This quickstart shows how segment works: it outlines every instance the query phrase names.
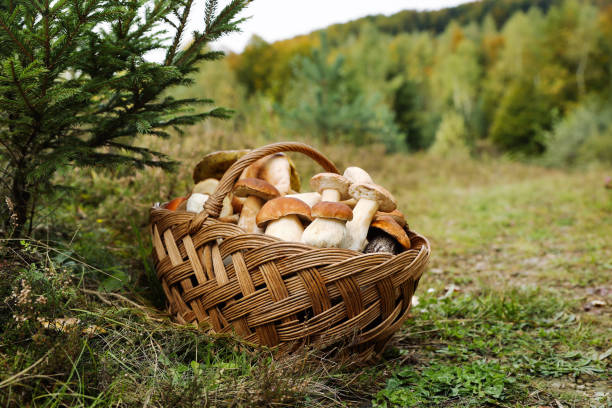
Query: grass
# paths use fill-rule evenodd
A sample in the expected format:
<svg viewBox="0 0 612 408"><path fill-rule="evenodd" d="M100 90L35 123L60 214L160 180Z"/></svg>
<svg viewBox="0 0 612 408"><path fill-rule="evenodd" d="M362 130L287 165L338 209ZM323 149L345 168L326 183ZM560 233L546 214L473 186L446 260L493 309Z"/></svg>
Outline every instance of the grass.
<svg viewBox="0 0 612 408"><path fill-rule="evenodd" d="M189 191L191 168L205 152L222 148L255 147L275 140L264 136L248 137L195 127L187 137L150 145L184 161L178 171L169 175L153 169L138 173L119 168L108 174L83 169L58 175L62 182L78 190L71 199L38 220L37 232L45 241L23 241L17 248L4 245L0 275L0 407L118 406L123 407L260 406L499 406L604 407L612 405L610 390L612 353L611 287L612 257L612 192L603 188L603 181L612 169L594 168L569 172L501 160L463 160L422 155L383 155L380 147L358 149L348 146L316 146L341 167L357 163L396 195L411 227L431 239L433 256L417 291L420 302L381 360L362 368L314 351L299 353L288 359L277 359L269 350L253 348L230 336L209 336L192 327L178 326L158 310L164 305L148 257L151 248L145 228L149 203L169 199ZM317 171L316 165L295 156L304 181ZM594 300L604 301L601 307L584 307Z"/></svg>

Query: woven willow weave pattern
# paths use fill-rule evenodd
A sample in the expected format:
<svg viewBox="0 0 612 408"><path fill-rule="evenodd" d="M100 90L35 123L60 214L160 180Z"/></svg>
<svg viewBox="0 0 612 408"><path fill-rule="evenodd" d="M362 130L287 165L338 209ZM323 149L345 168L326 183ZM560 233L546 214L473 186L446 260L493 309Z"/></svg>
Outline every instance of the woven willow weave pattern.
<svg viewBox="0 0 612 408"><path fill-rule="evenodd" d="M369 349L380 351L408 316L412 296L429 259L430 247L426 239L408 230L413 247L397 255L383 253L365 254L346 249L316 248L299 243L285 242L262 234L247 234L236 225L217 220L223 198L228 193L244 168L260 158L279 151L297 151L311 156L327 171L338 171L325 157L304 144L287 142L270 145L247 154L230 168L200 214L168 210L158 207L151 208L150 217L156 271L168 300L170 312L182 323L206 323L215 333L234 332L250 342L288 350L297 345L307 343L326 345L341 341L362 351Z"/></svg>

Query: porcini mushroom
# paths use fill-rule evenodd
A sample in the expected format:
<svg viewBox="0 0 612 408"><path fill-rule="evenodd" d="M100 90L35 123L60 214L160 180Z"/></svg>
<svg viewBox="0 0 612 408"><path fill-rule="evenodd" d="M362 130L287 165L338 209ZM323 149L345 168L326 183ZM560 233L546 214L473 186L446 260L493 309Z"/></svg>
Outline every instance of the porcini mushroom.
<svg viewBox="0 0 612 408"><path fill-rule="evenodd" d="M402 213L396 208L396 209L390 212L384 212L378 211L375 216L375 220L376 219L381 216L389 216L402 227L402 228L407 226L407 222L406 222L404 214Z"/></svg>
<svg viewBox="0 0 612 408"><path fill-rule="evenodd" d="M265 234L276 237L282 240L289 241L300 242L304 230L301 221L312 221L310 207L305 203L299 199L286 197L278 197L265 203L256 217L257 226L261 228L265 227Z"/></svg>
<svg viewBox="0 0 612 408"><path fill-rule="evenodd" d="M348 189L350 185L349 180L339 174L331 173L319 173L312 177L310 181L311 188L321 194L321 202L336 202L348 198Z"/></svg>
<svg viewBox="0 0 612 408"><path fill-rule="evenodd" d="M345 232L345 223L353 218L353 212L345 203L322 201L312 207L311 214L315 219L304 231L302 238L302 242L309 245L324 248L338 248L341 244L344 238Z"/></svg>
<svg viewBox="0 0 612 408"><path fill-rule="evenodd" d="M346 224L346 232L342 247L358 251L362 251L366 245L367 234L370 223L378 209L384 212L388 212L393 211L396 207L396 203L394 197L387 190L380 186L373 184L366 183L364 184L353 184L349 189L349 194L358 201L353 211L353 219Z"/></svg>
<svg viewBox="0 0 612 408"><path fill-rule="evenodd" d="M187 197L179 197L172 200L164 205L164 208L171 211L174 211L178 209L179 205L187 200Z"/></svg>
<svg viewBox="0 0 612 408"><path fill-rule="evenodd" d="M295 167L289 158L284 153L278 153L270 156L267 156L258 171L257 177L264 179L277 188L281 195L286 195L292 190L296 192L300 191L300 184Z"/></svg>
<svg viewBox="0 0 612 408"><path fill-rule="evenodd" d="M266 180L277 188L282 195L300 191L300 180L298 172L290 158L283 153L274 154L266 156L256 161L244 169L238 179L251 178L258 178ZM232 206L235 212L240 212L245 199L238 197L232 197ZM287 164L289 169L287 174Z"/></svg>
<svg viewBox="0 0 612 408"><path fill-rule="evenodd" d="M358 167L347 167L343 175L346 178L353 184L358 183L356 184L367 183L373 183L373 181L369 174L364 170Z"/></svg>
<svg viewBox="0 0 612 408"><path fill-rule="evenodd" d="M203 210L203 206L216 189L219 183L218 179L208 178L197 183L192 189L192 193L187 202L187 211L199 213ZM222 209L219 216L222 217L227 217L233 213L230 199L227 195L223 201Z"/></svg>
<svg viewBox="0 0 612 408"><path fill-rule="evenodd" d="M212 178L208 178L199 182L193 187L192 192L193 193L197 193L210 195L214 192L220 182L216 179Z"/></svg>
<svg viewBox="0 0 612 408"><path fill-rule="evenodd" d="M280 195L276 188L264 180L253 178L245 178L236 182L233 189L233 194L238 197L247 197L242 207L238 222L238 226L242 228L249 233L263 233L263 229L258 227L256 221L256 217L260 210L264 202L276 197Z"/></svg>
<svg viewBox="0 0 612 408"><path fill-rule="evenodd" d="M395 221L393 217L386 215L376 217L370 226L370 230L368 234L368 243L364 250L364 253L385 252L397 254L411 247L411 242L405 230Z"/></svg>
<svg viewBox="0 0 612 408"><path fill-rule="evenodd" d="M210 196L208 194L196 193L192 193L187 201L186 207L186 211L195 213L199 213L203 211L204 205Z"/></svg>
<svg viewBox="0 0 612 408"><path fill-rule="evenodd" d="M201 181L209 178L220 179L233 163L250 151L248 150L229 150L225 151L219 151L207 154L195 167L193 173L193 179L195 183L199 183Z"/></svg>

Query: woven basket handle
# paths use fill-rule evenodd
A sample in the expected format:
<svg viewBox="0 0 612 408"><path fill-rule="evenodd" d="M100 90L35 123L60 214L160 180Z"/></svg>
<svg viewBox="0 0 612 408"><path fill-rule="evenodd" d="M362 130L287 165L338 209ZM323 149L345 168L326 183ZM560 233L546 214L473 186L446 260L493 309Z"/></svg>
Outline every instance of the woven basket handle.
<svg viewBox="0 0 612 408"><path fill-rule="evenodd" d="M317 161L327 172L340 173L334 164L321 153L306 144L297 142L279 142L256 149L245 155L232 165L225 173L221 179L216 189L207 201L204 207L206 213L211 216L217 218L221 211L223 199L232 189L234 184L244 169L259 159L272 154L282 152L298 152L306 155Z"/></svg>

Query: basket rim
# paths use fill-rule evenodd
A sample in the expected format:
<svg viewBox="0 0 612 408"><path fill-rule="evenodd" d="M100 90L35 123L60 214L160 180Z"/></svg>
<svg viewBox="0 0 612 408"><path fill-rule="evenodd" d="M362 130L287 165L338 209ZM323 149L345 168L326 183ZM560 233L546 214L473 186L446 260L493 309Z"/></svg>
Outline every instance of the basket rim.
<svg viewBox="0 0 612 408"><path fill-rule="evenodd" d="M150 214L149 221L149 225L154 224L153 215L159 215L172 216L170 215L190 216L192 220L186 220L181 223L175 224L175 227L179 225L189 224L193 220L199 215L205 214L203 223L207 221L212 222L230 225L237 228L241 228L235 224L218 220L217 218L205 213L205 211L198 213L189 212L185 210L169 210L162 207L160 203L155 203L149 210ZM328 250L339 251L337 250L349 251L357 255L376 255L381 253L371 253L371 254L344 248L321 248L309 245L301 242L285 241L275 237L267 236L269 238L278 242L288 242L301 245L313 249L325 251ZM416 231L403 227L402 228L410 235L411 242L413 238L418 238L424 241L424 245L420 246L419 251L426 247L427 251L431 253L431 245L429 239ZM399 255L406 251L416 249L412 247L397 254L388 254L394 257ZM243 235L252 235L243 230Z"/></svg>

